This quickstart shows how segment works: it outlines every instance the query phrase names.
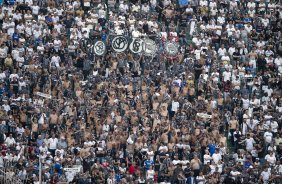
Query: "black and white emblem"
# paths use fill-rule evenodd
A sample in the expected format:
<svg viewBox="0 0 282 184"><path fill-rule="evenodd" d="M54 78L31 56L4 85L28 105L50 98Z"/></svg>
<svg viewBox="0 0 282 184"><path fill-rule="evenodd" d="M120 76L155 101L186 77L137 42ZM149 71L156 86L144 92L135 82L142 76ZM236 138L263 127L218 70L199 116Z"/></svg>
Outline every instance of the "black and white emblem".
<svg viewBox="0 0 282 184"><path fill-rule="evenodd" d="M115 50L117 52L123 52L127 49L128 45L128 40L123 36L119 36L115 37L112 41L112 46L113 50Z"/></svg>

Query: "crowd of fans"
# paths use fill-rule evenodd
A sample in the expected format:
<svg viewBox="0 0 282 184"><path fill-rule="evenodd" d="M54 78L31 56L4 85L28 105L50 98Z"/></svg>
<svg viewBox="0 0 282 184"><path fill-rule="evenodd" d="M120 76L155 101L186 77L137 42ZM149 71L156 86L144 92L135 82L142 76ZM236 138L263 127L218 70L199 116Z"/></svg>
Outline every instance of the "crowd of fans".
<svg viewBox="0 0 282 184"><path fill-rule="evenodd" d="M282 114L281 85L282 64L281 23L282 13L280 0L191 0L187 1L163 0L109 0L105 2L96 0L1 0L0 17L0 106L0 152L0 183L51 183L76 183L80 184L101 183L113 184L118 183L202 184L281 183L282 169L282 141L281 118ZM154 41L159 48L154 55L134 54L128 49L122 53L117 53L111 46L111 40L118 35L122 35L129 40L133 38L146 38ZM93 50L93 44L97 41L103 41L107 47L104 56L98 56ZM172 56L164 46L169 42L180 46L178 53Z"/></svg>

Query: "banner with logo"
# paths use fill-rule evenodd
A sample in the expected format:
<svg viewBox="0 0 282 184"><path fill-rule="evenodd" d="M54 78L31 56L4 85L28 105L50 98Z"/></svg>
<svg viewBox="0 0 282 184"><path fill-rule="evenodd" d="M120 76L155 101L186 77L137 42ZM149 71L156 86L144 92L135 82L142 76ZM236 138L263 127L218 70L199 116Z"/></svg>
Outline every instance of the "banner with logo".
<svg viewBox="0 0 282 184"><path fill-rule="evenodd" d="M164 42L157 44L154 40L147 38L135 38L129 39L124 36L116 36L112 39L111 44L111 48L117 53L123 53L127 51L127 49L133 53L136 54L143 54L146 56L155 56L157 53L159 48L159 44L163 44L164 48L165 54L171 56L177 55L179 50L179 45L177 41L173 40L168 40ZM100 40L94 43L91 48L96 56L102 56L106 53L107 49L106 43Z"/></svg>

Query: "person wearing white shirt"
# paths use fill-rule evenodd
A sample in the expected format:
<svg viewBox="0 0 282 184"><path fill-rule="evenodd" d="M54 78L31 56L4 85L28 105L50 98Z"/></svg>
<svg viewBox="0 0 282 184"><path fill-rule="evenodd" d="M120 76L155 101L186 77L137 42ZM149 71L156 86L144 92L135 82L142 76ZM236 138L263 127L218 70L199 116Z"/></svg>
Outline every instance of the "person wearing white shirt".
<svg viewBox="0 0 282 184"><path fill-rule="evenodd" d="M222 48L219 48L217 52L219 57L225 55L226 51L227 52L225 47L224 46L223 44L221 47Z"/></svg>
<svg viewBox="0 0 282 184"><path fill-rule="evenodd" d="M233 56L233 54L236 50L234 45L231 45L228 50L228 54L231 56Z"/></svg>
<svg viewBox="0 0 282 184"><path fill-rule="evenodd" d="M26 36L32 36L32 32L33 32L32 28L32 24L31 23L27 23L26 22L25 31Z"/></svg>
<svg viewBox="0 0 282 184"><path fill-rule="evenodd" d="M56 11L58 15L58 16L62 16L62 15L65 10L64 10L62 5L60 5L60 7L56 9Z"/></svg>
<svg viewBox="0 0 282 184"><path fill-rule="evenodd" d="M155 173L155 172L152 168L152 166L150 166L149 170L147 170L146 174L146 178L150 180L148 181L153 181Z"/></svg>
<svg viewBox="0 0 282 184"><path fill-rule="evenodd" d="M24 24L21 22L16 26L16 28L18 32L18 33L23 34L24 34L25 28Z"/></svg>
<svg viewBox="0 0 282 184"><path fill-rule="evenodd" d="M127 13L129 8L127 4L126 4L122 1L120 1L119 10L119 11L123 13Z"/></svg>
<svg viewBox="0 0 282 184"><path fill-rule="evenodd" d="M274 63L277 68L282 66L282 59L280 55L279 55L274 59Z"/></svg>
<svg viewBox="0 0 282 184"><path fill-rule="evenodd" d="M57 148L58 139L54 136L56 135L54 133L51 138L48 139L48 148L52 155L53 156L55 156L55 151Z"/></svg>
<svg viewBox="0 0 282 184"><path fill-rule="evenodd" d="M164 7L166 7L171 4L171 0L164 0L163 3Z"/></svg>
<svg viewBox="0 0 282 184"><path fill-rule="evenodd" d="M245 26L245 30L249 33L253 30L253 28L251 24L249 23Z"/></svg>
<svg viewBox="0 0 282 184"><path fill-rule="evenodd" d="M54 25L54 29L56 29L58 33L61 33L61 29L63 28L62 24L55 23Z"/></svg>
<svg viewBox="0 0 282 184"><path fill-rule="evenodd" d="M139 12L140 8L140 6L138 5L133 4L131 8L132 10L132 12Z"/></svg>
<svg viewBox="0 0 282 184"><path fill-rule="evenodd" d="M185 13L189 15L191 15L193 12L193 7L192 9L191 5L187 5L189 6L185 9Z"/></svg>
<svg viewBox="0 0 282 184"><path fill-rule="evenodd" d="M251 152L254 148L255 141L254 140L250 135L251 134L247 134L247 138L245 139L246 149L248 152Z"/></svg>
<svg viewBox="0 0 282 184"><path fill-rule="evenodd" d="M220 15L217 19L217 21L219 25L223 25L225 22L225 17L222 15Z"/></svg>
<svg viewBox="0 0 282 184"><path fill-rule="evenodd" d="M132 31L132 37L135 38L139 38L141 35L141 33L136 29Z"/></svg>
<svg viewBox="0 0 282 184"><path fill-rule="evenodd" d="M206 6L207 8L208 4L208 1L206 0L200 0L199 5L202 6Z"/></svg>
<svg viewBox="0 0 282 184"><path fill-rule="evenodd" d="M216 16L216 15L218 11L216 7L214 7L210 9L210 12L211 16Z"/></svg>
<svg viewBox="0 0 282 184"><path fill-rule="evenodd" d="M110 128L110 126L106 123L104 124L103 124L102 128L103 132L107 132L105 133L109 132Z"/></svg>
<svg viewBox="0 0 282 184"><path fill-rule="evenodd" d="M43 153L43 155L47 156L48 149L44 142L43 142L41 146L39 148L40 153Z"/></svg>
<svg viewBox="0 0 282 184"><path fill-rule="evenodd" d="M13 16L13 20L17 20L18 21L22 19L22 14L18 12L20 11L16 11L15 15L14 13Z"/></svg>
<svg viewBox="0 0 282 184"><path fill-rule="evenodd" d="M43 54L45 49L42 43L40 43L37 47L37 49L36 49L38 53L39 53Z"/></svg>
<svg viewBox="0 0 282 184"><path fill-rule="evenodd" d="M14 145L15 143L16 145L16 142L12 135L13 134L9 134L9 138L8 136L5 140L5 144L9 147Z"/></svg>
<svg viewBox="0 0 282 184"><path fill-rule="evenodd" d="M200 49L196 49L194 52L195 57L198 61L200 59L201 55L201 50Z"/></svg>
<svg viewBox="0 0 282 184"><path fill-rule="evenodd" d="M231 11L236 10L236 9L238 5L237 1L235 0L231 0L230 3L230 9Z"/></svg>
<svg viewBox="0 0 282 184"><path fill-rule="evenodd" d="M11 19L13 18L9 18L9 21L7 23L6 27L5 27L7 30L8 35L12 36L14 32L15 28L15 22ZM4 25L3 23L3 27L4 29Z"/></svg>
<svg viewBox="0 0 282 184"><path fill-rule="evenodd" d="M223 75L223 81L226 82L229 80L230 82L231 80L231 72L229 70L225 70L222 75Z"/></svg>
<svg viewBox="0 0 282 184"><path fill-rule="evenodd" d="M57 38L55 39L53 45L54 43L54 49L58 52L60 50L61 44L62 46L61 40L60 40Z"/></svg>
<svg viewBox="0 0 282 184"><path fill-rule="evenodd" d="M250 8L248 11L248 15L252 18L255 16L256 12L255 8Z"/></svg>
<svg viewBox="0 0 282 184"><path fill-rule="evenodd" d="M216 151L212 156L212 158L215 164L218 164L219 162L222 158L221 154L219 152L217 148Z"/></svg>
<svg viewBox="0 0 282 184"><path fill-rule="evenodd" d="M225 64L229 63L230 61L230 56L229 58L227 51L224 56L223 54L222 58L221 56L221 61Z"/></svg>
<svg viewBox="0 0 282 184"><path fill-rule="evenodd" d="M35 39L38 39L42 34L42 32L37 26L34 31L33 29L33 35Z"/></svg>
<svg viewBox="0 0 282 184"><path fill-rule="evenodd" d="M158 150L159 152L164 153L168 151L168 147L166 145L162 144L161 145Z"/></svg>
<svg viewBox="0 0 282 184"><path fill-rule="evenodd" d="M266 18L261 18L261 21L264 27L267 27L269 24L269 19L265 17Z"/></svg>
<svg viewBox="0 0 282 184"><path fill-rule="evenodd" d="M271 120L270 125L271 130L275 135L278 131L278 126L279 128L277 121Z"/></svg>
<svg viewBox="0 0 282 184"><path fill-rule="evenodd" d="M50 64L51 66L55 66L57 68L61 67L60 66L60 62L61 60L57 53L56 52L54 56L52 56Z"/></svg>
<svg viewBox="0 0 282 184"><path fill-rule="evenodd" d="M250 104L250 100L247 98L242 98L243 105L243 109L248 109Z"/></svg>
<svg viewBox="0 0 282 184"><path fill-rule="evenodd" d="M197 37L193 37L192 42L196 44L195 45L199 47L201 45L202 41L198 35Z"/></svg>
<svg viewBox="0 0 282 184"><path fill-rule="evenodd" d="M262 183L264 184L268 184L269 180L271 176L271 169L266 167L265 166L264 172L263 170L260 176L260 181L264 182Z"/></svg>
<svg viewBox="0 0 282 184"><path fill-rule="evenodd" d="M21 123L16 129L17 135L22 135L23 134L25 130L22 126Z"/></svg>
<svg viewBox="0 0 282 184"><path fill-rule="evenodd" d="M210 156L210 154L208 150L205 150L205 153L203 159L204 157L204 165L210 164L210 161L214 159Z"/></svg>
<svg viewBox="0 0 282 184"><path fill-rule="evenodd" d="M264 139L266 143L270 144L272 141L273 135L271 131L269 130L271 129L267 130L264 134Z"/></svg>
<svg viewBox="0 0 282 184"><path fill-rule="evenodd" d="M25 60L24 56L22 55L24 54L19 54L19 56L15 59L20 67L24 65L23 64Z"/></svg>
<svg viewBox="0 0 282 184"><path fill-rule="evenodd" d="M209 2L209 7L212 8L217 7L217 5L216 1L212 0Z"/></svg>
<svg viewBox="0 0 282 184"><path fill-rule="evenodd" d="M142 4L141 10L142 12L147 13L149 12L150 8L150 7L146 2L143 6Z"/></svg>
<svg viewBox="0 0 282 184"><path fill-rule="evenodd" d="M180 107L179 102L173 100L171 106L171 110L173 113L172 117L175 115L173 114L177 112L179 107Z"/></svg>
<svg viewBox="0 0 282 184"><path fill-rule="evenodd" d="M272 167L276 162L276 158L273 152L271 151L269 155L268 153L265 157L265 159Z"/></svg>
<svg viewBox="0 0 282 184"><path fill-rule="evenodd" d="M10 73L9 79L17 78L18 80L19 76L19 75L15 73L11 74Z"/></svg>
<svg viewBox="0 0 282 184"><path fill-rule="evenodd" d="M9 112L11 109L9 103L8 105L8 101L4 101L4 104L2 106L4 110L4 111Z"/></svg>
<svg viewBox="0 0 282 184"><path fill-rule="evenodd" d="M32 13L32 14L37 16L39 13L40 7L37 5L33 5L32 7L31 5Z"/></svg>
<svg viewBox="0 0 282 184"><path fill-rule="evenodd" d="M255 8L256 6L256 2L255 4L254 0L251 0L251 1L247 3L247 7L250 9L251 8Z"/></svg>

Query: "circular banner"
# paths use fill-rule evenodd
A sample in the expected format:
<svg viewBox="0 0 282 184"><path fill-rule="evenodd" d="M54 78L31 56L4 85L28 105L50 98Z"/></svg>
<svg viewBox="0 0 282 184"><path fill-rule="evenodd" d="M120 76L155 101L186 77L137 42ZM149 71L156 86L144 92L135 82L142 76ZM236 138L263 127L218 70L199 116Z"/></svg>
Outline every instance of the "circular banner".
<svg viewBox="0 0 282 184"><path fill-rule="evenodd" d="M168 55L173 56L177 54L178 52L179 45L176 43L171 41L167 41L165 44L165 50Z"/></svg>
<svg viewBox="0 0 282 184"><path fill-rule="evenodd" d="M96 55L100 56L105 54L106 50L106 46L104 42L102 41L99 41L95 42L95 43L93 47L93 50Z"/></svg>
<svg viewBox="0 0 282 184"><path fill-rule="evenodd" d="M130 52L136 53L134 54L141 53L143 50L143 43L144 43L142 39L138 38L133 38L129 46L129 49L132 51Z"/></svg>
<svg viewBox="0 0 282 184"><path fill-rule="evenodd" d="M143 47L144 53L146 56L152 56L156 54L157 50L157 46L155 42L153 40L149 39L144 39L144 45L143 43L144 49Z"/></svg>
<svg viewBox="0 0 282 184"><path fill-rule="evenodd" d="M115 50L117 52L123 52L127 49L128 45L128 40L123 36L119 36L115 37L112 41L112 46L113 50Z"/></svg>

